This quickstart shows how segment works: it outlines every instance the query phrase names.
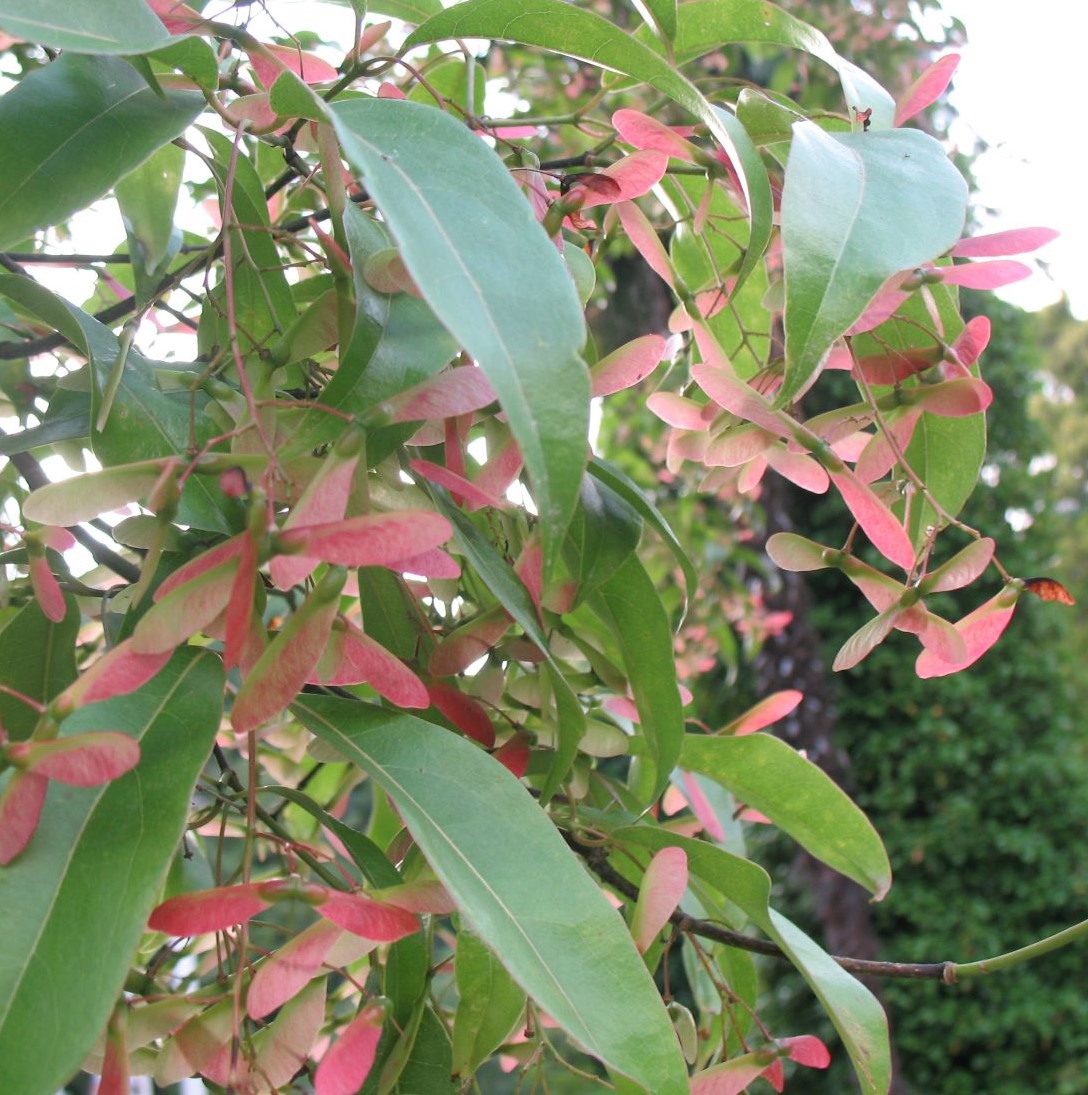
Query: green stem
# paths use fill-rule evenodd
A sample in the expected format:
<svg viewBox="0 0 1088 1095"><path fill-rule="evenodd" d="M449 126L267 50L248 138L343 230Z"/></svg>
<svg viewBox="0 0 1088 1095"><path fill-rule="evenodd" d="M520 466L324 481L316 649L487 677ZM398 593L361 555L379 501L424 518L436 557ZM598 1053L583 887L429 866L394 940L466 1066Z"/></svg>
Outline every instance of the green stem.
<svg viewBox="0 0 1088 1095"><path fill-rule="evenodd" d="M1077 941L1088 934L1088 920L1084 920L1052 935L1015 950L990 958L974 962L961 964L950 963L946 973L946 980L952 981L980 977L1008 969Z"/></svg>

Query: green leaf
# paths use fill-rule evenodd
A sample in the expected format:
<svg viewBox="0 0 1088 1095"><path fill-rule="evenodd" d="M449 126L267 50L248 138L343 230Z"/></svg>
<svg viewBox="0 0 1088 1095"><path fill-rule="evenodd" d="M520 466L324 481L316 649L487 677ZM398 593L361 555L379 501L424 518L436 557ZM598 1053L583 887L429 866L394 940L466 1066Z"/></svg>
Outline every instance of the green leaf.
<svg viewBox="0 0 1088 1095"><path fill-rule="evenodd" d="M850 109L873 109L872 124L877 129L891 128L894 121L895 105L893 99L881 85L861 69L840 57L825 35L812 26L794 17L780 7L765 0L694 0L679 7L679 27L673 48L678 63L687 62L732 42L764 42L783 45L807 52L828 64L838 73Z"/></svg>
<svg viewBox="0 0 1088 1095"><path fill-rule="evenodd" d="M631 556L611 576L591 603L597 614L610 630L621 652L633 697L640 716L639 731L645 740L646 748L633 790L641 803L649 805L662 792L679 757L684 738L684 720L677 681L671 629L667 614L651 579L636 556Z"/></svg>
<svg viewBox="0 0 1088 1095"><path fill-rule="evenodd" d="M633 507L618 494L588 474L583 480L579 505L572 523L566 546L569 567L578 584L578 600L582 600L598 588L635 550L641 537L642 521Z"/></svg>
<svg viewBox="0 0 1088 1095"><path fill-rule="evenodd" d="M495 956L475 933L463 926L457 933L455 974L459 997L453 1028L453 1073L463 1079L469 1078L511 1034L525 1010L526 996Z"/></svg>
<svg viewBox="0 0 1088 1095"><path fill-rule="evenodd" d="M714 887L743 910L754 924L775 941L807 981L832 1021L850 1055L864 1095L886 1095L892 1077L887 1020L879 1001L858 981L840 967L833 958L789 920L769 907L770 877L755 864L732 855L704 841L677 836L650 825L621 828L612 835L619 844L640 844L655 851L668 846L681 847L687 855L689 871Z"/></svg>
<svg viewBox="0 0 1088 1095"><path fill-rule="evenodd" d="M215 426L203 412L209 401L205 393L163 393L155 382L152 364L135 350L130 350L105 428L92 434L92 444L96 455L106 467L185 453L193 439L199 447L211 437ZM92 407L95 418L103 389L120 353L119 339L93 317L28 278L0 274L0 298L4 296L60 333L84 355L91 365L94 388ZM182 497L180 520L198 528L228 533L233 531L224 511L223 495L209 487L202 475L189 476ZM191 426L195 420L195 439L191 435Z"/></svg>
<svg viewBox="0 0 1088 1095"><path fill-rule="evenodd" d="M96 0L92 3L73 3L68 0L36 0L32 5L20 0L0 0L0 29L28 41L75 53L106 54L135 54L152 50L171 40L164 25L143 0Z"/></svg>
<svg viewBox="0 0 1088 1095"><path fill-rule="evenodd" d="M120 59L69 54L31 73L0 100L0 132L5 133L6 163L0 178L0 250L11 248L40 228L58 223L90 204L159 148L183 132L205 106L203 96L196 92L170 91L158 96L132 67Z"/></svg>
<svg viewBox="0 0 1088 1095"><path fill-rule="evenodd" d="M370 567L358 569L359 597L367 634L402 660L413 661L421 655L426 658L434 644L433 636L422 620L417 606L402 577L385 568Z"/></svg>
<svg viewBox="0 0 1088 1095"><path fill-rule="evenodd" d="M370 14L378 14L390 16L414 24L418 24L442 10L442 0L368 0L366 7Z"/></svg>
<svg viewBox="0 0 1088 1095"><path fill-rule="evenodd" d="M62 415L52 416L40 425L0 437L0 456L8 456L58 442L88 437L91 429L89 401L85 400L85 408L81 410L72 410Z"/></svg>
<svg viewBox="0 0 1088 1095"><path fill-rule="evenodd" d="M680 759L681 767L706 774L727 788L736 798L768 816L780 828L795 839L816 858L867 888L879 901L891 885L891 866L879 836L865 815L823 771L779 739L761 733L739 736L686 735Z"/></svg>
<svg viewBox="0 0 1088 1095"><path fill-rule="evenodd" d="M677 35L677 0L642 0L641 5L635 0L635 8L644 7L649 15L650 19L661 37L670 43Z"/></svg>
<svg viewBox="0 0 1088 1095"><path fill-rule="evenodd" d="M706 124L711 133L736 164L744 186L752 220L749 244L737 279L742 282L757 265L770 239L773 207L768 179L755 149L743 127L727 123L696 87L653 49L595 13L575 8L559 0L535 0L530 10L519 0L467 0L428 20L408 37L405 47L451 38L476 37L514 41L554 51L639 80L666 94Z"/></svg>
<svg viewBox="0 0 1088 1095"><path fill-rule="evenodd" d="M346 156L363 171L364 179L400 247L406 267L431 307L462 346L478 361L494 387L525 460L540 518L546 575L550 570L575 505L586 458L589 404L589 377L579 354L585 335L583 316L567 269L502 162L466 127L440 111L409 102L358 99L335 104L330 110Z"/></svg>
<svg viewBox="0 0 1088 1095"><path fill-rule="evenodd" d="M116 184L115 193L125 226L133 261L138 271L146 275L154 275L180 242L180 235L175 231L174 218L186 153L171 143L155 151L147 161Z"/></svg>
<svg viewBox="0 0 1088 1095"><path fill-rule="evenodd" d="M937 258L960 238L966 213L967 185L936 140L917 129L829 135L811 121L796 124L783 187L782 222L786 292L786 375L776 402L782 407L805 390L833 344L857 319L888 277Z"/></svg>
<svg viewBox="0 0 1088 1095"><path fill-rule="evenodd" d="M5 1084L14 1092L51 1092L61 1088L76 1071L106 1025L184 829L195 781L212 747L219 724L223 678L218 658L189 648L178 652L162 672L133 694L83 708L64 721L64 735L97 730L122 731L140 741L141 759L137 767L121 778L98 787L80 788L51 784L40 825L26 851L0 874L0 902L5 911L5 929L0 938L0 1042Z"/></svg>
<svg viewBox="0 0 1088 1095"><path fill-rule="evenodd" d="M399 1095L456 1095L452 1077L452 1055L450 1037L444 1024L431 1007L425 1007L422 1013L409 1055L400 1074L395 1092Z"/></svg>
<svg viewBox="0 0 1088 1095"><path fill-rule="evenodd" d="M75 642L82 618L72 597L66 597L67 613L62 621L55 623L48 619L34 601L28 603L0 630L0 664L3 668L3 684L38 702L47 703L76 678ZM35 710L8 693L0 693L0 723L10 740L23 740L29 737L39 719Z"/></svg>
<svg viewBox="0 0 1088 1095"><path fill-rule="evenodd" d="M210 42L203 38L194 36L173 39L170 44L149 53L147 59L160 62L189 76L202 88L208 91L214 91L218 83L218 57Z"/></svg>
<svg viewBox="0 0 1088 1095"><path fill-rule="evenodd" d="M591 1054L656 1095L687 1095L687 1072L664 1007L621 919L520 783L502 765L464 739L428 722L363 704L326 697L306 696L293 708L308 728L364 769L389 794L424 855L475 930L526 992Z"/></svg>
<svg viewBox="0 0 1088 1095"><path fill-rule="evenodd" d="M585 714L580 702L572 690L561 667L552 656L546 635L536 614L536 608L527 590L512 568L464 513L450 502L447 495L439 489L431 490L440 511L452 524L456 539L464 554L484 583L545 656L553 693L556 703L558 745L541 794L542 801L547 802L570 771L577 753L578 745L586 731Z"/></svg>
<svg viewBox="0 0 1088 1095"><path fill-rule="evenodd" d="M661 512L636 483L617 467L598 457L591 457L588 468L590 474L614 491L634 508L658 534L672 553L684 576L685 582L685 616L688 605L695 596L698 586L698 575L690 558L674 532Z"/></svg>

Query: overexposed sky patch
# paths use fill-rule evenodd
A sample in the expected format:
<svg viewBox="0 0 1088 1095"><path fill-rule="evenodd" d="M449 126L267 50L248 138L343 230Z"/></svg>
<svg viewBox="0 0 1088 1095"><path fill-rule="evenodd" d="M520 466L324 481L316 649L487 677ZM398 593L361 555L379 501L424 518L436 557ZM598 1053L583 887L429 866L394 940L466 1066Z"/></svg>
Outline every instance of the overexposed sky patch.
<svg viewBox="0 0 1088 1095"><path fill-rule="evenodd" d="M1064 290L1078 319L1088 319L1088 206L1085 177L1088 167L1081 102L1085 70L1085 43L1088 39L1088 0L1033 0L1028 4L982 0L943 0L943 10L964 21L969 39L954 80L950 101L960 114L950 136L966 152L979 137L988 147L975 163L979 217L988 230L1043 225L1060 230L1062 237L1036 253L1045 270L999 294L1030 310L1055 302Z"/></svg>

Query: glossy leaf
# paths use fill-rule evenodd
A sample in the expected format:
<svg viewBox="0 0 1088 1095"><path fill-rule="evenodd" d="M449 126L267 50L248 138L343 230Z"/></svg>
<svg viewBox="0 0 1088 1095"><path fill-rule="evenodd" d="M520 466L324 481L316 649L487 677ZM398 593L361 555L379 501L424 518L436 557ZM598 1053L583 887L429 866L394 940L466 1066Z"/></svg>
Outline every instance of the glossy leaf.
<svg viewBox="0 0 1088 1095"><path fill-rule="evenodd" d="M538 1004L590 1053L658 1095L687 1095L687 1073L663 1005L621 921L525 790L503 766L467 742L434 725L358 703L323 697L303 697L294 709L308 728L359 765L390 795L424 855L479 935ZM497 827L486 819L502 816L504 825Z"/></svg>
<svg viewBox="0 0 1088 1095"><path fill-rule="evenodd" d="M106 54L131 54L144 53L169 42L169 33L144 0L97 0L92 4L73 4L63 0L39 0L31 7L19 0L1 0L0 5L0 28L12 35L73 53Z"/></svg>
<svg viewBox="0 0 1088 1095"><path fill-rule="evenodd" d="M457 934L457 948L454 968L459 997L457 1009L454 1019L452 1045L454 1074L466 1079L474 1074L479 1067L509 1036L525 1013L526 995L491 951L474 932L463 925Z"/></svg>
<svg viewBox="0 0 1088 1095"><path fill-rule="evenodd" d="M184 651L175 656L165 670L135 694L81 709L64 721L65 735L107 729L124 731L140 744L141 758L138 768L117 780L94 788L51 787L39 828L26 852L0 874L0 900L8 913L7 927L0 940L0 1039L6 1084L19 1091L55 1091L67 1082L104 1028L188 817L192 789L210 751L218 727L223 681L217 658L204 652ZM86 878L99 876L104 862L115 862L122 856L126 869L110 878L109 885L87 885ZM48 1037L50 1053L41 1053L42 1037ZM77 967L81 975L73 980L67 975Z"/></svg>
<svg viewBox="0 0 1088 1095"><path fill-rule="evenodd" d="M181 133L204 107L203 96L192 92L170 91L157 96L131 65L119 59L69 54L34 71L0 99L0 126L11 153L0 183L0 249L9 248L39 228L58 223L106 192L116 181L143 162L154 151Z"/></svg>
<svg viewBox="0 0 1088 1095"><path fill-rule="evenodd" d="M966 210L966 184L937 141L917 130L828 135L811 121L796 124L783 190L782 221L786 283L786 376L777 400L780 406L792 401L811 384L833 342L859 318L868 303L891 275L935 259L955 243L962 229Z"/></svg>
<svg viewBox="0 0 1088 1095"><path fill-rule="evenodd" d="M896 105L895 125L899 126L919 113L934 102L944 93L954 74L961 58L958 54L952 53L940 58L926 69L907 89L900 97Z"/></svg>
<svg viewBox="0 0 1088 1095"><path fill-rule="evenodd" d="M541 229L501 161L461 124L442 112L413 103L384 100L352 100L331 108L344 153L362 170L366 185L385 217L415 283L450 332L479 363L494 388L523 455L544 529L546 569L550 567L573 509L586 458L589 393L588 376L579 355L585 335L582 313L565 265Z"/></svg>
<svg viewBox="0 0 1088 1095"><path fill-rule="evenodd" d="M640 732L644 735L646 747L645 764L640 767L634 791L643 804L651 803L663 790L679 757L684 735L684 722L673 654L672 635L667 615L652 581L636 556L630 556L600 588L592 603L595 610L611 632L622 654L631 689L640 717Z"/></svg>
<svg viewBox="0 0 1088 1095"><path fill-rule="evenodd" d="M451 38L476 37L511 40L552 50L647 83L668 95L704 123L736 168L752 218L750 240L738 277L743 279L756 267L770 239L772 206L769 183L754 145L738 121L713 107L690 81L651 48L592 11L578 10L558 0L538 0L529 11L517 0L468 0L433 17L409 36L406 46Z"/></svg>
<svg viewBox="0 0 1088 1095"><path fill-rule="evenodd" d="M36 602L25 604L0 631L0 663L3 667L3 684L39 703L47 703L64 690L76 677L75 643L80 624L80 615L72 598L67 598L68 610L63 621L55 622L48 620ZM0 694L0 722L9 740L17 741L29 737L38 719L37 711L7 692Z"/></svg>
<svg viewBox="0 0 1088 1095"><path fill-rule="evenodd" d="M240 924L270 906L271 900L261 896L255 884L217 887L213 889L180 894L157 906L148 919L148 929L174 936L193 936L222 931L229 927Z"/></svg>
<svg viewBox="0 0 1088 1095"><path fill-rule="evenodd" d="M686 735L680 761L683 768L707 774L731 791L738 800L760 811L808 850L816 858L858 882L879 899L885 895L891 883L891 868L880 838L866 817L824 772L780 740L764 734L733 737Z"/></svg>
<svg viewBox="0 0 1088 1095"><path fill-rule="evenodd" d="M618 829L613 837L621 844L636 844L655 850L674 845L687 853L690 874L704 880L739 906L757 927L779 944L813 990L832 1021L850 1055L864 1095L885 1095L892 1076L887 1022L881 1005L865 987L840 967L829 954L782 915L769 907L770 878L762 868L703 841L676 836L655 827L640 826ZM733 741L752 741L750 737Z"/></svg>

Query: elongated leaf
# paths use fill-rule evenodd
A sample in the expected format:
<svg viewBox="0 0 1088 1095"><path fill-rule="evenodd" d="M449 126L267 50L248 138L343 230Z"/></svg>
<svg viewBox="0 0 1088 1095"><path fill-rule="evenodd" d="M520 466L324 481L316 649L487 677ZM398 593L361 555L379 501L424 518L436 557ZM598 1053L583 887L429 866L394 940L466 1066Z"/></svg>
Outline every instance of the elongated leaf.
<svg viewBox="0 0 1088 1095"><path fill-rule="evenodd" d="M684 576L685 590L685 615L687 606L695 595L698 585L698 575L690 558L669 524L655 504L649 499L639 486L617 467L598 457L592 457L588 469L592 476L613 490L637 512L658 534L672 553Z"/></svg>
<svg viewBox="0 0 1088 1095"><path fill-rule="evenodd" d="M765 0L695 0L679 7L679 26L674 49L678 63L691 60L731 42L765 42L784 45L810 53L831 66L839 74L849 109L873 109L872 124L877 130L893 125L895 105L890 95L873 78L837 54L827 37L815 28L791 15L780 7Z"/></svg>
<svg viewBox="0 0 1088 1095"><path fill-rule="evenodd" d="M136 769L118 780L92 789L51 785L40 825L25 853L0 874L0 902L5 910L5 930L0 936L0 1043L5 1085L18 1092L53 1092L69 1080L105 1026L183 830L195 780L208 755L218 728L223 679L217 658L206 652L180 651L165 669L136 694L85 707L64 721L64 734L110 729L128 733L140 743L141 759Z"/></svg>
<svg viewBox="0 0 1088 1095"><path fill-rule="evenodd" d="M389 794L424 855L477 932L520 985L587 1051L656 1095L686 1095L687 1073L665 1009L620 919L521 785L503 766L466 741L419 719L336 698L304 696L294 709L308 728L361 766Z"/></svg>
<svg viewBox="0 0 1088 1095"><path fill-rule="evenodd" d="M622 654L630 685L640 718L639 731L645 736L646 748L645 763L640 766L635 789L636 795L643 804L651 803L663 790L679 757L684 735L684 723L677 679L669 620L651 579L636 556L630 556L601 587L592 603L595 610L611 631Z"/></svg>
<svg viewBox="0 0 1088 1095"><path fill-rule="evenodd" d="M68 0L36 0L32 5L20 0L0 0L0 29L26 40L75 53L106 54L133 54L146 52L169 42L170 37L165 27L144 0L96 0L92 4L72 3Z"/></svg>
<svg viewBox="0 0 1088 1095"><path fill-rule="evenodd" d="M755 148L743 127L724 121L719 111L712 107L698 89L653 49L595 13L575 8L559 0L535 0L530 10L519 0L468 0L428 20L409 37L406 46L458 37L478 37L510 40L558 52L647 83L666 94L704 122L736 167L752 219L749 245L737 278L741 283L755 267L770 240L772 209L770 185Z"/></svg>
<svg viewBox="0 0 1088 1095"><path fill-rule="evenodd" d="M48 703L76 678L75 643L80 624L80 614L73 599L69 597L67 615L58 623L50 622L35 602L27 603L0 632L0 663L4 685L38 702ZM0 722L10 741L18 741L29 737L39 718L35 710L8 693L0 693Z"/></svg>
<svg viewBox="0 0 1088 1095"><path fill-rule="evenodd" d="M891 1076L887 1021L881 1005L864 986L841 968L821 947L783 916L769 907L770 878L762 868L703 841L675 836L650 825L618 829L613 836L622 844L639 844L654 850L670 846L680 847L687 855L690 873L708 882L745 912L755 925L777 942L811 987L837 1029L851 1057L864 1095L886 1095Z"/></svg>
<svg viewBox="0 0 1088 1095"><path fill-rule="evenodd" d="M558 722L558 746L542 792L542 800L547 801L568 773L576 755L578 744L586 730L584 710L552 655L529 592L509 565L465 514L451 504L443 492L434 492L439 507L453 526L457 542L480 577L506 610L544 654L548 663L549 675L556 703Z"/></svg>
<svg viewBox="0 0 1088 1095"><path fill-rule="evenodd" d="M359 167L399 246L407 269L436 314L488 375L521 449L533 487L544 537L545 571L549 570L573 510L586 458L589 398L588 374L579 354L585 335L582 313L566 268L501 161L467 129L445 113L415 103L373 99L347 101L331 108L345 155Z"/></svg>
<svg viewBox="0 0 1088 1095"><path fill-rule="evenodd" d="M811 121L796 124L783 190L782 219L786 289L786 376L777 401L781 407L806 389L833 343L860 317L867 304L891 275L935 259L955 243L962 231L966 210L967 185L936 140L917 130L827 134Z"/></svg>
<svg viewBox="0 0 1088 1095"><path fill-rule="evenodd" d="M420 23L442 10L441 0L369 0L366 6L369 13L386 15L412 23Z"/></svg>
<svg viewBox="0 0 1088 1095"><path fill-rule="evenodd" d="M677 34L677 0L643 0L643 4L661 37L667 41L671 41Z"/></svg>
<svg viewBox="0 0 1088 1095"><path fill-rule="evenodd" d="M460 997L454 1021L453 1038L453 1072L466 1079L507 1039L525 1010L526 998L525 994L486 945L469 929L463 926L458 933L455 966L456 981Z"/></svg>
<svg viewBox="0 0 1088 1095"><path fill-rule="evenodd" d="M891 868L880 838L864 814L824 772L779 739L760 733L737 737L686 736L680 761L681 767L704 773L726 787L739 800L765 814L818 859L858 882L879 898L885 895L891 883Z"/></svg>
<svg viewBox="0 0 1088 1095"><path fill-rule="evenodd" d="M627 501L603 483L587 475L583 481L580 499L581 503L574 520L567 546L568 563L579 584L578 599L582 600L607 580L637 547L642 531L642 521Z"/></svg>
<svg viewBox="0 0 1088 1095"><path fill-rule="evenodd" d="M94 451L104 465L122 464L186 453L191 441L191 411L195 411L196 443L200 446L212 436L212 423L203 413L209 398L202 393L163 393L156 384L152 364L133 348L128 354L106 427L91 434ZM28 278L0 274L0 294L62 334L91 362L94 387L92 423L97 417L102 391L120 352L119 339L92 316ZM201 475L189 478L182 496L180 519L197 527L227 533L232 532L219 490L211 490Z"/></svg>
<svg viewBox="0 0 1088 1095"><path fill-rule="evenodd" d="M131 65L118 59L68 54L32 73L0 100L0 130L5 134L6 164L0 179L0 249L8 248L45 226L58 223L106 192L113 183L143 162L151 153L181 133L205 106L201 94L171 90L158 96Z"/></svg>

